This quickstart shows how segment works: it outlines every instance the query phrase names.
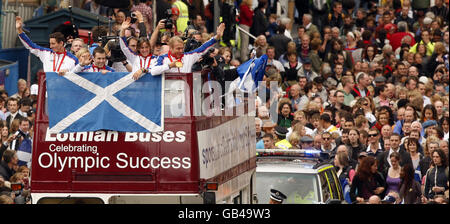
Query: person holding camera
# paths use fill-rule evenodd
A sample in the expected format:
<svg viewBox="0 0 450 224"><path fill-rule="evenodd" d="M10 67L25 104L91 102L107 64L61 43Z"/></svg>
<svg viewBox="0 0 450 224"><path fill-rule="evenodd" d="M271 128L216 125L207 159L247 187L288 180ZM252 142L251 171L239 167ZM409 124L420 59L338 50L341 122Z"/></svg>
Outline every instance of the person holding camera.
<svg viewBox="0 0 450 224"><path fill-rule="evenodd" d="M168 54L162 55L157 59L157 65L153 68L159 71L163 71L162 70L174 73L188 73L192 72L192 66L205 54L206 54L211 47L222 38L225 27L225 23L221 23L217 28L216 36L212 38L196 49L189 52L184 52L185 46L184 41L180 37L176 36L172 37L169 42L169 50ZM172 67L173 63L176 66Z"/></svg>

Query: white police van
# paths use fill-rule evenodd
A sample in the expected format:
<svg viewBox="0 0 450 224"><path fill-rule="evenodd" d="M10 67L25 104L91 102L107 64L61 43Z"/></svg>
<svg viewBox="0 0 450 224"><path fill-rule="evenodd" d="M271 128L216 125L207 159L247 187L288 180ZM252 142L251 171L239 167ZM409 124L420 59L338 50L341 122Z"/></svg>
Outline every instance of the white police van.
<svg viewBox="0 0 450 224"><path fill-rule="evenodd" d="M328 163L321 163L320 159L324 154L317 150L291 150L269 149L257 150L256 187L256 194L253 198L260 204L265 204L269 203L271 189L277 190L283 193L288 198L282 202L288 204L314 204L337 203L344 201L344 197L341 185L333 165Z"/></svg>

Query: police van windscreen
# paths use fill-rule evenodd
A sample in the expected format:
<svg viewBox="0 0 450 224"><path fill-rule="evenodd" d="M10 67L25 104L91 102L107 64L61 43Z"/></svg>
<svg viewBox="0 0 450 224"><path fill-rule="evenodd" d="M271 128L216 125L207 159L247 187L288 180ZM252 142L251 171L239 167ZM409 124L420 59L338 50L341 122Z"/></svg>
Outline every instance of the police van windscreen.
<svg viewBox="0 0 450 224"><path fill-rule="evenodd" d="M282 204L314 204L318 203L318 195L317 176L312 174L285 173L271 172L256 172L256 189L258 204L268 204L270 197L270 190L275 189L283 193L287 198Z"/></svg>

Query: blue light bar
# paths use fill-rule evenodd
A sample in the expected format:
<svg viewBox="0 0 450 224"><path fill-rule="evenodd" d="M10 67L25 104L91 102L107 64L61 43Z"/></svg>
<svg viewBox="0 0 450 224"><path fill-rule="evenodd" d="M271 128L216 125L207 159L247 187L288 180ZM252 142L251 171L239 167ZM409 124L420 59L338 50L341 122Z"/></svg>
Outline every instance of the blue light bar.
<svg viewBox="0 0 450 224"><path fill-rule="evenodd" d="M257 149L257 156L260 157L298 157L311 158L315 158L319 159L321 156L321 152L320 150L316 150L296 149L291 149L287 150L281 149Z"/></svg>

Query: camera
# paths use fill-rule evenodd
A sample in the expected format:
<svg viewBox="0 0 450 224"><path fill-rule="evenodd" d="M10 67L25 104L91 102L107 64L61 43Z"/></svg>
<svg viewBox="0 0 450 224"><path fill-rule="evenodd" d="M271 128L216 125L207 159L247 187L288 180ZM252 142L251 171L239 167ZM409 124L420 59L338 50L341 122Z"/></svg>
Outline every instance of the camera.
<svg viewBox="0 0 450 224"><path fill-rule="evenodd" d="M173 10L170 9L166 10L165 15L165 19L163 20L165 24L165 29L170 29L168 30L172 29L173 25L173 20L171 19L172 15L172 11Z"/></svg>
<svg viewBox="0 0 450 224"><path fill-rule="evenodd" d="M163 28L170 30L173 28L173 23L172 19L165 19L163 20L165 24L165 27Z"/></svg>
<svg viewBox="0 0 450 224"><path fill-rule="evenodd" d="M15 134L16 136L15 140L16 139L20 139L22 136L25 140L27 137L27 135L19 129Z"/></svg>
<svg viewBox="0 0 450 224"><path fill-rule="evenodd" d="M131 12L130 18L131 16L131 22L130 20L131 24L133 24L137 21L137 17L135 13L136 12Z"/></svg>
<svg viewBox="0 0 450 224"><path fill-rule="evenodd" d="M123 53L120 46L119 41L118 39L113 39L109 41L108 41L107 45L109 50L110 50L110 55L108 59L108 61L112 66L112 63L117 62L121 62L126 60L127 59L125 55Z"/></svg>
<svg viewBox="0 0 450 224"><path fill-rule="evenodd" d="M196 49L202 45L202 43L198 41L193 38L188 38L185 44L185 47L184 52L188 52L193 50Z"/></svg>
<svg viewBox="0 0 450 224"><path fill-rule="evenodd" d="M121 62L126 60L126 56L123 53L120 47L119 40L120 37L116 36L102 36L104 37L99 37L99 41L103 42L102 43L102 47L104 47L107 45L109 50L110 50L111 55L108 58L108 66L111 66L113 62Z"/></svg>

